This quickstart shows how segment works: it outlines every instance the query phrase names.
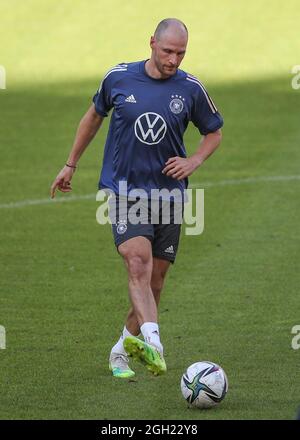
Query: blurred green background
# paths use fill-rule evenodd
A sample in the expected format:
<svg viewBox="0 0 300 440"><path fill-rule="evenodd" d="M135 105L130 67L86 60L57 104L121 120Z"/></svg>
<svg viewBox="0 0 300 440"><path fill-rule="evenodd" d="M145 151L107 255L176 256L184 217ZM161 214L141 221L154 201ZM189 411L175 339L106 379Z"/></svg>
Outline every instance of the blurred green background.
<svg viewBox="0 0 300 440"><path fill-rule="evenodd" d="M250 3L233 1L197 2L122 1L36 0L4 2L0 0L0 64L6 68L6 90L0 90L0 150L1 154L0 237L0 324L6 327L8 348L0 351L0 418L199 419L294 418L300 399L298 375L300 350L291 349L291 328L299 323L299 214L299 145L300 137L299 114L300 91L291 89L292 67L299 63L299 6L297 1L255 0ZM149 40L158 22L165 17L177 17L186 23L190 36L187 54L181 66L204 82L225 120L222 147L190 179L193 185L205 188L205 232L194 239L183 234L176 264L169 273L162 301L160 322L169 374L160 378L151 378L138 365L136 381L123 383L112 378L107 368L108 353L122 328L128 305L125 271L114 247L109 226L101 227L94 220L97 206L92 197L96 190L108 124L107 120L80 162L73 184L73 196L90 196L67 203L49 203L49 187L68 156L78 122L89 106L105 72L117 63L147 59L150 55ZM217 409L206 412L188 410L179 389L181 375L189 365L198 360L212 360L223 365L229 379L229 395ZM191 126L184 137L188 152L193 152L199 141L199 132ZM59 200L71 197L58 194Z"/></svg>

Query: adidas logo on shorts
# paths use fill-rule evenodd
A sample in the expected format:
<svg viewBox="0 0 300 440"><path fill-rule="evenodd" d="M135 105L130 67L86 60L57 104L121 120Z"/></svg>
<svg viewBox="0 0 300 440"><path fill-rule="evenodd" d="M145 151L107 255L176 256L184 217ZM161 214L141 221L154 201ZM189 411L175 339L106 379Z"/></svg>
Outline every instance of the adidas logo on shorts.
<svg viewBox="0 0 300 440"><path fill-rule="evenodd" d="M163 251L166 253L174 254L174 249L172 244L171 246L170 246Z"/></svg>

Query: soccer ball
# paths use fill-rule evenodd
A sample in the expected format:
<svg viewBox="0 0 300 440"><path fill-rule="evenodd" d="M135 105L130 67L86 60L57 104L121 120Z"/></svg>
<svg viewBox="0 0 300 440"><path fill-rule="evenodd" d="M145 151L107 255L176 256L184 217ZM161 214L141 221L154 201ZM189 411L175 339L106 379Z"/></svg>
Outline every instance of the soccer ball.
<svg viewBox="0 0 300 440"><path fill-rule="evenodd" d="M202 361L193 364L188 367L181 379L181 388L182 394L189 404L189 406L203 409L206 408L210 408L219 404L224 398L228 390L228 379L223 369L218 365L212 362L206 361Z"/></svg>

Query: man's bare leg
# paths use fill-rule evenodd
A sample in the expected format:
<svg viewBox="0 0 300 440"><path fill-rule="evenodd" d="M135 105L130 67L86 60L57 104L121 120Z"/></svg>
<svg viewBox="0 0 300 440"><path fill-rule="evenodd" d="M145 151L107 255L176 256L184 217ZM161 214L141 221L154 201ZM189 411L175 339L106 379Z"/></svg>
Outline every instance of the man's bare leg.
<svg viewBox="0 0 300 440"><path fill-rule="evenodd" d="M163 287L165 277L171 262L157 258L153 258L153 262L152 269L150 286L153 294L156 305L156 309L159 304L161 292ZM135 314L133 306L132 306L129 311L127 318L126 325L125 325L121 336L119 340L115 345L112 350L111 356L115 353L124 353L124 356L127 356L123 346L123 342L126 337L131 335L138 336L140 333L140 325ZM126 265L128 270L127 260L124 261Z"/></svg>
<svg viewBox="0 0 300 440"><path fill-rule="evenodd" d="M157 308L151 287L151 281L153 265L152 250L151 242L147 238L140 236L128 240L120 245L118 248L119 254L123 257L128 273L128 279L129 295L136 319L140 327L145 322L157 322Z"/></svg>
<svg viewBox="0 0 300 440"><path fill-rule="evenodd" d="M153 257L153 265L151 279L151 288L157 307L158 307L160 301L161 293L163 288L166 275L168 270L171 263L169 261ZM133 307L131 307L128 313L125 327L131 335L138 336L140 333L140 327L134 311Z"/></svg>

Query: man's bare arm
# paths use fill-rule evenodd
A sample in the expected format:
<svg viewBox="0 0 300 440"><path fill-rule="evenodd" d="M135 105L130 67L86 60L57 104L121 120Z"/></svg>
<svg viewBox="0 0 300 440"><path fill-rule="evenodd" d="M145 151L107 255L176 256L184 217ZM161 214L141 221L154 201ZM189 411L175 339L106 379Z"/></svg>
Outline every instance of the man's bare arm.
<svg viewBox="0 0 300 440"><path fill-rule="evenodd" d="M73 145L67 161L67 164L73 167L64 166L54 181L51 187L51 198L55 197L56 188L63 192L69 192L72 190L70 183L74 173L76 165L81 156L89 144L96 134L101 125L104 118L96 112L94 104L93 103L81 120L78 127Z"/></svg>
<svg viewBox="0 0 300 440"><path fill-rule="evenodd" d="M183 179L189 176L216 150L220 143L222 138L222 134L220 129L216 131L205 136L202 140L196 152L191 156L187 158L178 157L178 156L170 158L165 165L166 165L162 172L167 175L179 180Z"/></svg>

